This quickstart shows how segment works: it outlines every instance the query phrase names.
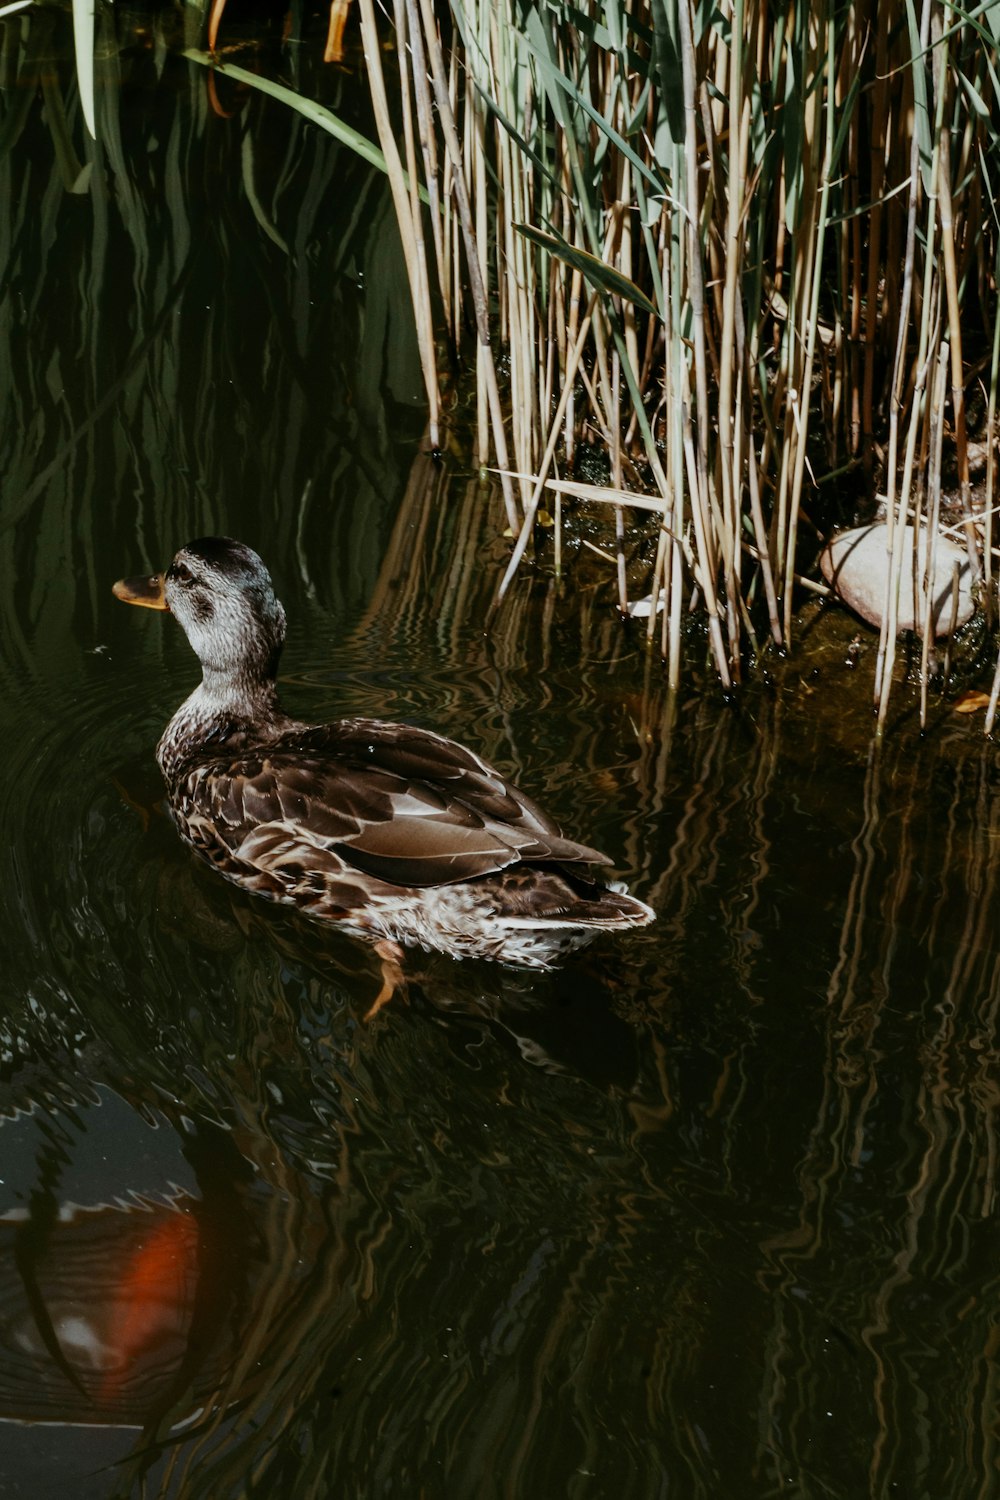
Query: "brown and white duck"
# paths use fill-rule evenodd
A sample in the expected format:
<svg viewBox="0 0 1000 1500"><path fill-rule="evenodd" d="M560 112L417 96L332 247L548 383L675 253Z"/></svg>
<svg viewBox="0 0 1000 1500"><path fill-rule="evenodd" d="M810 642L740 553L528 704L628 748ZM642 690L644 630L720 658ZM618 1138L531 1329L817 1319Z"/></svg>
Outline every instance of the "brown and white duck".
<svg viewBox="0 0 1000 1500"><path fill-rule="evenodd" d="M373 941L384 958L398 965L405 944L541 970L601 932L643 926L655 919L653 909L627 894L623 886L594 879L589 867L609 863L605 855L563 836L553 820L478 755L447 738L414 726L361 717L314 726L286 716L278 701L275 681L286 621L265 565L251 548L228 538L208 537L182 547L164 574L123 580L113 586L119 600L173 613L202 664L202 681L169 721L156 752L175 820L183 838L229 880Z"/></svg>

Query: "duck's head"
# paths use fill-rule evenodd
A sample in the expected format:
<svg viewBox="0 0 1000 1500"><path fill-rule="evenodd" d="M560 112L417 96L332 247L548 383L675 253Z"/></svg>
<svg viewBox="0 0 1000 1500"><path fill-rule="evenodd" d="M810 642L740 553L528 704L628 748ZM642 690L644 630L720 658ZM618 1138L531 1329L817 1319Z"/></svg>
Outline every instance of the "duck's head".
<svg viewBox="0 0 1000 1500"><path fill-rule="evenodd" d="M179 550L164 574L119 580L112 588L117 598L129 603L170 612L178 619L208 678L266 680L274 678L285 635L285 613L274 593L271 578L261 559L250 547L229 538L210 537L194 540Z"/></svg>

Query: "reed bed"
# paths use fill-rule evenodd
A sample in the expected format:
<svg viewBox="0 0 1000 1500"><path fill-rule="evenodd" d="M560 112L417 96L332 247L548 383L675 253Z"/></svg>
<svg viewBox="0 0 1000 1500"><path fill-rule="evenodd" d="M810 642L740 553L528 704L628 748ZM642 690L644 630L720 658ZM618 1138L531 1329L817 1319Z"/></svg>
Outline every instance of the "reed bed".
<svg viewBox="0 0 1000 1500"><path fill-rule="evenodd" d="M498 601L534 538L543 496L603 467L602 481L583 503L614 506L617 589L624 610L633 569L624 567L622 504L652 518L644 589L664 603L645 628L679 683L688 616L698 612L721 685L731 689L767 649L794 645L799 575L809 573L821 541L836 524L885 513L890 558L873 696L883 726L894 677L902 524L937 525L943 484L953 473L958 522L987 609L994 577L993 495L998 351L996 165L1000 88L994 62L1000 27L996 6L965 13L937 3L772 8L742 0L708 11L681 0L529 4L398 0L393 11L408 162L427 187L434 257L425 256L415 195L396 194L401 230L422 278L436 272L437 312L455 352L475 328L478 456L499 467L515 548ZM360 5L373 96L386 66L370 0ZM986 443L986 483L974 495L969 462L969 407ZM414 292L430 372L429 281ZM920 673L925 691L934 660L927 605ZM505 363L501 415L497 353ZM392 130L379 126L387 155Z"/></svg>
<svg viewBox="0 0 1000 1500"><path fill-rule="evenodd" d="M904 542L929 529L925 566L913 561L922 631L909 655L919 681L922 724L933 674L945 682L954 656L932 641L934 540L947 521L965 545L983 617L993 625L996 389L1000 350L997 190L1000 11L989 3L965 12L932 0L773 9L748 0L695 9L688 0L552 0L543 7L517 0L396 0L333 6L325 55L339 61L361 42L380 149L354 142L389 174L420 350L432 445L439 444L453 365L474 347L477 460L496 468L514 548L493 602L499 608L544 522L557 573L567 553L563 527L568 506L608 508L609 583L624 614L636 589L650 597L645 636L663 654L670 686L679 685L687 642L701 636L726 691L769 652L794 647L798 609L822 544L836 527L884 516L888 553L873 692L880 731L904 664L896 659ZM201 64L224 58L225 0L187 0L188 57ZM92 126L87 31L77 40L81 98ZM330 114L302 97L295 107L326 129L339 128ZM985 725L991 731L1000 697L1000 657ZM970 461L970 432L986 467L980 483ZM259 79L257 86L294 102L295 91ZM209 53L193 50L193 35L207 34Z"/></svg>

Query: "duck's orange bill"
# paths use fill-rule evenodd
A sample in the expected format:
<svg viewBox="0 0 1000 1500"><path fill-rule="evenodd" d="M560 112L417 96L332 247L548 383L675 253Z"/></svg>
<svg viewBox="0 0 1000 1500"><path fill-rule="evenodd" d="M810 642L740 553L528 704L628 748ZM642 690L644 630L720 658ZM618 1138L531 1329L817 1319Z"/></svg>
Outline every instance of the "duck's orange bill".
<svg viewBox="0 0 1000 1500"><path fill-rule="evenodd" d="M161 574L119 580L113 586L113 592L116 597L124 602L143 607L166 611L169 611L164 590L165 576Z"/></svg>

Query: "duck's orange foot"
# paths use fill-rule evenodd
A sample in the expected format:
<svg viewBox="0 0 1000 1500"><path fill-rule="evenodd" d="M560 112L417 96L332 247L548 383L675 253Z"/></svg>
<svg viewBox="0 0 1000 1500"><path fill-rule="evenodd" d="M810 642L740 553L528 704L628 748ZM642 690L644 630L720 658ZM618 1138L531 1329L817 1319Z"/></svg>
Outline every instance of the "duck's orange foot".
<svg viewBox="0 0 1000 1500"><path fill-rule="evenodd" d="M373 945L380 960L382 979L382 985L373 1003L364 1016L366 1022L371 1021L386 1003L399 993L404 1002L408 997L407 982L402 968L403 950L400 945L389 939L382 939Z"/></svg>

